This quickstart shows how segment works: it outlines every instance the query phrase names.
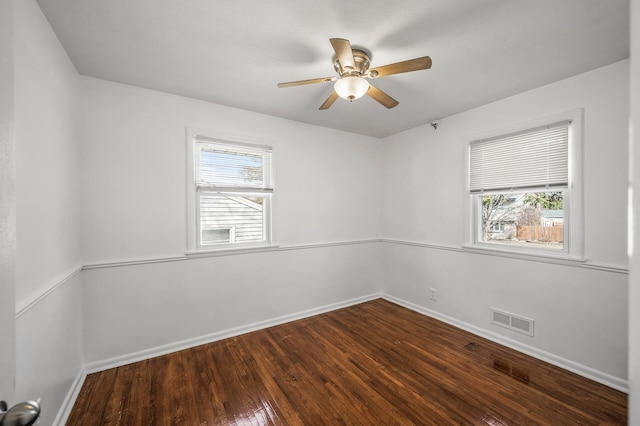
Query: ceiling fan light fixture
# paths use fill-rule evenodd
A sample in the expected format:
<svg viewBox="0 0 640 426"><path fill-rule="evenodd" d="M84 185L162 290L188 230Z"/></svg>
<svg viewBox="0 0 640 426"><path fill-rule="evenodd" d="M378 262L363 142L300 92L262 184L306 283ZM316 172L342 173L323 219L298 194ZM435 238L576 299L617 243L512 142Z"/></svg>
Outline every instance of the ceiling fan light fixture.
<svg viewBox="0 0 640 426"><path fill-rule="evenodd" d="M369 69L370 63L370 54L364 50L352 48L349 39L331 38L330 41L335 53L332 59L337 76L278 83L278 87L287 87L319 83L335 82L334 89L318 109L325 110L332 106L338 97L351 101L360 98L366 94L388 109L396 107L399 102L375 86L370 84L366 79L371 79L432 68L432 62L430 57L426 56Z"/></svg>
<svg viewBox="0 0 640 426"><path fill-rule="evenodd" d="M370 86L368 81L361 77L357 76L346 76L337 80L334 86L334 90L341 98L352 101L365 95Z"/></svg>

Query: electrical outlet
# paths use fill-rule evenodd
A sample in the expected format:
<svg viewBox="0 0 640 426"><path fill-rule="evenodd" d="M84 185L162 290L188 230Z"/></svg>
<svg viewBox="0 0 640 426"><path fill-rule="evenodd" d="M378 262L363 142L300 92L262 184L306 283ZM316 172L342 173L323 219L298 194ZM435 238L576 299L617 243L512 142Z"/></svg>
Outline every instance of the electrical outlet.
<svg viewBox="0 0 640 426"><path fill-rule="evenodd" d="M434 288L430 288L429 292L429 296L430 300L437 301L438 299L438 290Z"/></svg>

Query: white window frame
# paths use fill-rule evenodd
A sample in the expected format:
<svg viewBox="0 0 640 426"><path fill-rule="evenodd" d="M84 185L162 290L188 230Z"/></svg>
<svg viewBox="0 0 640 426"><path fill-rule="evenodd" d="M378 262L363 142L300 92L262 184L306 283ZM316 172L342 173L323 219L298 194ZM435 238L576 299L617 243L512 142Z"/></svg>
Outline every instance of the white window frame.
<svg viewBox="0 0 640 426"><path fill-rule="evenodd" d="M466 244L462 247L468 251L510 257L535 259L557 259L571 261L582 261L584 254L583 189L583 109L576 109L480 133L473 134L465 138L465 208L467 219L464 226ZM568 146L568 184L566 189L561 189L564 193L564 212L565 218L564 231L565 235L563 250L540 248L542 247L515 246L481 241L479 220L481 205L480 197L470 193L469 183L470 179L470 161L469 148L471 143L478 140L494 138L560 122L570 120ZM516 192L547 192L554 189L538 188L525 188ZM487 191L484 195L499 193Z"/></svg>
<svg viewBox="0 0 640 426"><path fill-rule="evenodd" d="M265 193L240 190L236 191L230 190L219 193L233 196L244 197L251 195L264 197L263 208L263 240L251 242L235 242L200 245L199 242L201 234L200 223L200 212L198 192L196 186L196 161L197 155L196 144L199 139L227 145L240 147L260 149L269 149L273 154L273 146L267 141L230 133L187 127L186 132L187 162L186 166L187 176L187 209L187 254L210 253L219 253L229 251L239 251L265 248L267 249L275 247L272 242L272 217L273 193ZM273 173L271 169L273 187L275 186Z"/></svg>

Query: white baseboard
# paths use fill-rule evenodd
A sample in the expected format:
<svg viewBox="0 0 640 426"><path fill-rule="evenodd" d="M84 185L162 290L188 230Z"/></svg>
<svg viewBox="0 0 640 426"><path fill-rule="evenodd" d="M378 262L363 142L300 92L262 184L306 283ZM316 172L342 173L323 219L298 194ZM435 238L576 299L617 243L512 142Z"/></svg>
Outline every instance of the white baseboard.
<svg viewBox="0 0 640 426"><path fill-rule="evenodd" d="M72 410L74 404L79 394L83 384L86 378L87 374L86 370L83 368L78 374L75 379L64 400L52 424L54 426L64 426Z"/></svg>
<svg viewBox="0 0 640 426"><path fill-rule="evenodd" d="M386 294L382 294L382 298L391 302L446 323L520 352L577 374L620 391L627 393L629 392L629 385L628 381L608 374L592 368L572 361L503 336L475 326L405 300Z"/></svg>
<svg viewBox="0 0 640 426"><path fill-rule="evenodd" d="M87 363L84 367L87 374L125 365L201 345L251 332L332 311L376 299L380 298L383 296L380 292L368 295L303 311L274 318L197 337L152 348L104 360Z"/></svg>

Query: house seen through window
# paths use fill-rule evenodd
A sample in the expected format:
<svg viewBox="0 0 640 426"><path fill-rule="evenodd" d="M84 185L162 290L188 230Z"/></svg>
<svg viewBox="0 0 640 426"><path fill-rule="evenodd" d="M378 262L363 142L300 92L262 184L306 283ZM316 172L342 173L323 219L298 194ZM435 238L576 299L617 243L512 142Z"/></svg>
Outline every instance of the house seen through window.
<svg viewBox="0 0 640 426"><path fill-rule="evenodd" d="M203 137L194 137L195 204L197 246L201 248L232 245L268 243L270 238L269 225L271 198L273 190L271 174L271 160L272 152L270 147L244 144L237 144L224 141L211 140Z"/></svg>
<svg viewBox="0 0 640 426"><path fill-rule="evenodd" d="M470 142L469 148L469 186L473 208L474 243L499 245L503 247L556 251L566 251L569 236L566 203L569 198L569 147L570 121L563 122L498 137Z"/></svg>

